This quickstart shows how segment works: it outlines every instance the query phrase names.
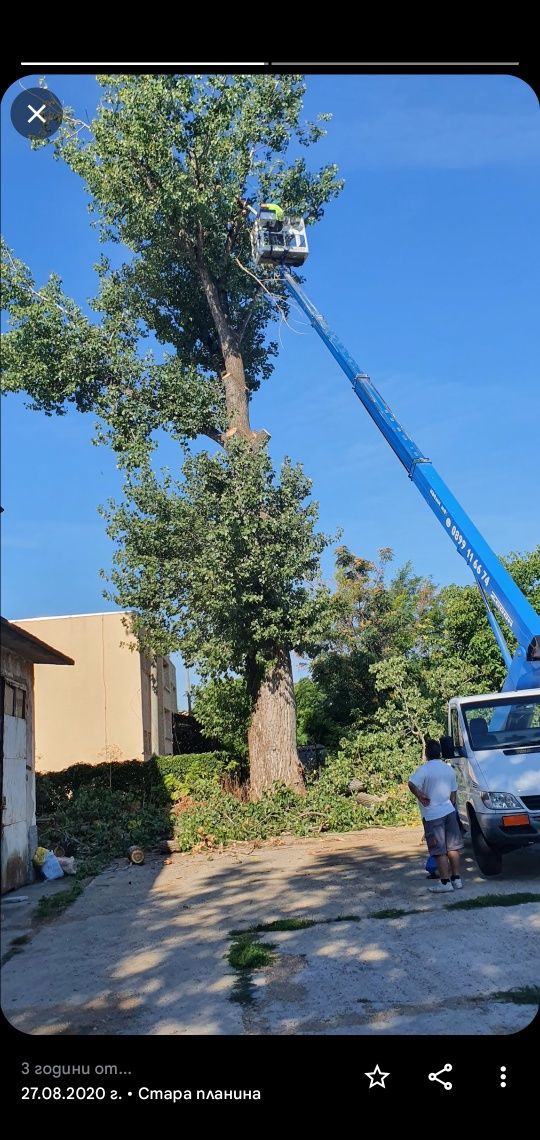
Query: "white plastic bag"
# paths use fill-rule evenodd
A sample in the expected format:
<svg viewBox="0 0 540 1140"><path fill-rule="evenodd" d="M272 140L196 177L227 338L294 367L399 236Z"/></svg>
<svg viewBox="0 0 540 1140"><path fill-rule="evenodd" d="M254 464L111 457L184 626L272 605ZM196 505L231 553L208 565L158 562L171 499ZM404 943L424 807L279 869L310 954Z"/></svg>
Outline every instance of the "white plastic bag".
<svg viewBox="0 0 540 1140"><path fill-rule="evenodd" d="M53 852L49 852L40 869L45 879L52 880L60 878L64 876L64 873L58 859Z"/></svg>
<svg viewBox="0 0 540 1140"><path fill-rule="evenodd" d="M75 866L75 861L74 857L60 857L59 855L58 860L61 868L66 875L75 875L76 871Z"/></svg>

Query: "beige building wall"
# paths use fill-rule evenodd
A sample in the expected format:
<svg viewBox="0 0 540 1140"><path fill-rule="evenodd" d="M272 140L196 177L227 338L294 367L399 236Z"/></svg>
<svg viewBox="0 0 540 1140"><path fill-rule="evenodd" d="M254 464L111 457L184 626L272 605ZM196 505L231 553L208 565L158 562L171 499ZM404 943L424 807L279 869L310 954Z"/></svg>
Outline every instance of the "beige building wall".
<svg viewBox="0 0 540 1140"><path fill-rule="evenodd" d="M138 650L131 651L126 644L130 639L122 620L122 612L17 621L18 625L74 659L75 665L68 669L51 669L45 665L35 665L35 724L36 770L41 771L60 770L74 763L95 763L144 758L140 655Z"/></svg>

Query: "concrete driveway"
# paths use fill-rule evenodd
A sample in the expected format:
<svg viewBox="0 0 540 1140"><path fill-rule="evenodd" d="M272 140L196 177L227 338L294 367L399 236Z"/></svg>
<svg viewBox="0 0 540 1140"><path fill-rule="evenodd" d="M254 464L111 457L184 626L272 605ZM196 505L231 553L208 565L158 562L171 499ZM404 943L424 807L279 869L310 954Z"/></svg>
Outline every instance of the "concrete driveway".
<svg viewBox="0 0 540 1140"><path fill-rule="evenodd" d="M530 1022L538 1006L515 991L539 984L539 902L468 909L447 909L447 903L540 891L540 850L532 848L507 858L502 877L485 881L468 855L464 860L464 891L441 897L429 895L423 869L426 855L419 827L375 829L308 840L284 839L232 847L220 853L149 858L141 868L120 861L88 884L82 896L61 916L42 925L2 968L2 1008L12 1025L32 1034L190 1035L295 1034L502 1034L514 1032ZM272 965L240 976L227 962L232 930L289 918L312 919L310 928L265 932L258 936L275 947ZM2 906L4 953L28 929L38 892L63 889L64 882L25 888L29 903Z"/></svg>

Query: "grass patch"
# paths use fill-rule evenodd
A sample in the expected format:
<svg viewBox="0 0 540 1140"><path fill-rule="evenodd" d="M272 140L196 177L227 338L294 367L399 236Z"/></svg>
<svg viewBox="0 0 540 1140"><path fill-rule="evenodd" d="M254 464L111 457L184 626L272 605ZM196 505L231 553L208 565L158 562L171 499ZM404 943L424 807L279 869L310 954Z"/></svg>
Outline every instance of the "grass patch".
<svg viewBox="0 0 540 1140"><path fill-rule="evenodd" d="M229 999L231 1002L246 1006L252 1005L255 1001L256 991L252 981L252 973L246 970L242 970L237 973Z"/></svg>
<svg viewBox="0 0 540 1140"><path fill-rule="evenodd" d="M39 901L35 915L37 921L54 917L61 913L68 907L83 893L83 885L79 882L75 882L66 890L50 896L43 896Z"/></svg>
<svg viewBox="0 0 540 1140"><path fill-rule="evenodd" d="M292 931L311 927L316 925L317 921L313 919L297 918L289 918L287 919L276 920L266 923L260 923L249 928L253 933L276 931Z"/></svg>
<svg viewBox="0 0 540 1140"><path fill-rule="evenodd" d="M237 932L234 936L227 958L232 968L239 971L249 971L270 965L273 960L275 947L269 943L260 943L254 931L246 931L242 933Z"/></svg>
<svg viewBox="0 0 540 1140"><path fill-rule="evenodd" d="M389 919L398 918L410 914L419 913L417 910L407 910L391 908L384 909L374 912L372 912L366 917L378 919Z"/></svg>
<svg viewBox="0 0 540 1140"><path fill-rule="evenodd" d="M30 935L22 935L12 939L9 949L3 954L0 960L0 967L4 966L14 955L22 953L22 949L30 940Z"/></svg>
<svg viewBox="0 0 540 1140"><path fill-rule="evenodd" d="M533 902L540 901L540 893L530 892L516 893L504 895L494 894L489 894L475 898L462 900L451 904L445 904L445 909L475 909L487 907L505 907L519 905Z"/></svg>
<svg viewBox="0 0 540 1140"><path fill-rule="evenodd" d="M509 991L499 991L489 996L494 1000L522 1004L540 1005L540 986L523 986L518 989Z"/></svg>
<svg viewBox="0 0 540 1140"><path fill-rule="evenodd" d="M5 952L2 956L0 963L0 967L2 967L14 956L23 952L21 948L17 946L13 946Z"/></svg>
<svg viewBox="0 0 540 1140"><path fill-rule="evenodd" d="M254 929L242 931L230 931L232 941L227 959L231 967L236 970L237 974L230 997L230 1001L244 1005L252 1004L255 998L255 989L252 979L253 971L269 965L274 961L274 944L260 942L258 933Z"/></svg>
<svg viewBox="0 0 540 1140"><path fill-rule="evenodd" d="M250 933L258 933L301 930L313 927L317 925L330 924L336 922L357 922L361 921L361 917L357 915L340 915L332 918L321 919L291 918L276 920L266 923L261 923L253 925L243 930L236 929L229 932L231 938Z"/></svg>

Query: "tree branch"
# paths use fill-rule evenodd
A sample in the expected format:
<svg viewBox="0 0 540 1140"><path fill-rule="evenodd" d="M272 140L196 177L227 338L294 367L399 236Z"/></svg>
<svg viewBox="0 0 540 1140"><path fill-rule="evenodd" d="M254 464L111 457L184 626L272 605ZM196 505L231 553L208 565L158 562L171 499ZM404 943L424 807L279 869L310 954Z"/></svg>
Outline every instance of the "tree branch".
<svg viewBox="0 0 540 1140"><path fill-rule="evenodd" d="M244 217L246 212L242 204L239 204L236 211L231 220L230 227L225 243L222 260L222 266L226 264L227 259L231 254L233 246L238 230L239 225Z"/></svg>
<svg viewBox="0 0 540 1140"><path fill-rule="evenodd" d="M241 270L253 278L270 299L276 306L282 319L292 332L296 332L289 323L283 309L280 304L276 295L269 290L260 278L240 262L239 258L235 256L234 260Z"/></svg>
<svg viewBox="0 0 540 1140"><path fill-rule="evenodd" d="M199 276L214 322L224 359L231 353L238 353L238 347L235 333L230 324L220 300L219 289L209 269L204 260L203 251L203 241L202 228L199 221L197 239L197 263Z"/></svg>
<svg viewBox="0 0 540 1140"><path fill-rule="evenodd" d="M237 335L238 343L240 346L249 323L259 303L259 298L257 295L248 307L243 321L238 330Z"/></svg>
<svg viewBox="0 0 540 1140"><path fill-rule="evenodd" d="M80 130L85 129L89 132L93 139L94 137L90 124L81 119L74 117L68 116L65 120L65 122L72 126L76 128L75 134L79 134Z"/></svg>
<svg viewBox="0 0 540 1140"><path fill-rule="evenodd" d="M208 428L201 431L201 435L202 434L211 439L218 444L223 447L225 446L223 434L216 429Z"/></svg>
<svg viewBox="0 0 540 1140"><path fill-rule="evenodd" d="M51 304L68 317L70 316L69 312L61 305L57 302L52 300L29 285L28 281L23 278L25 285L31 293L41 301ZM13 257L9 249L6 245L4 248L4 253L8 258L16 274L22 277L19 270L16 262Z"/></svg>
<svg viewBox="0 0 540 1140"><path fill-rule="evenodd" d="M185 252L189 259L195 261L195 244L190 240L188 235L175 219L174 224L167 220L167 224L169 232L175 243L179 240L182 244ZM165 199L165 194L162 186L148 169L144 162L141 164L137 156L131 155L135 165L139 165L142 171L145 182L152 195Z"/></svg>

